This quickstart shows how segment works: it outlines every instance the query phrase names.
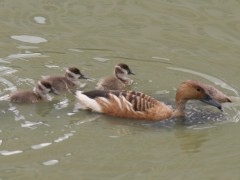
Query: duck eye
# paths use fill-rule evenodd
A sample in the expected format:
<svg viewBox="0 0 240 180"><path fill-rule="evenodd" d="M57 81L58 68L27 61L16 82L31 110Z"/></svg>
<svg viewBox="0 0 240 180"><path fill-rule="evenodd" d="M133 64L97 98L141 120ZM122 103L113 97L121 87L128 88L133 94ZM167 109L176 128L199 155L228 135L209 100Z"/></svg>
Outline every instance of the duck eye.
<svg viewBox="0 0 240 180"><path fill-rule="evenodd" d="M74 77L70 74L67 75L71 78L72 78Z"/></svg>
<svg viewBox="0 0 240 180"><path fill-rule="evenodd" d="M195 89L199 92L202 90L199 88Z"/></svg>

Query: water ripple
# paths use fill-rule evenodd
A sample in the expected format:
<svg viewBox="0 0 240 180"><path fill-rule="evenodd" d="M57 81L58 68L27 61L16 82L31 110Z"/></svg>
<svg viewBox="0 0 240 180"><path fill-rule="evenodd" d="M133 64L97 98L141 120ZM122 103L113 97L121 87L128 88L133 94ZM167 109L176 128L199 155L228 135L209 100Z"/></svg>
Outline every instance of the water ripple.
<svg viewBox="0 0 240 180"><path fill-rule="evenodd" d="M46 18L41 16L35 16L34 19L36 23L41 24L46 24Z"/></svg>
<svg viewBox="0 0 240 180"><path fill-rule="evenodd" d="M58 161L60 160L49 160L42 163L42 164L46 166L54 165L60 162Z"/></svg>
<svg viewBox="0 0 240 180"><path fill-rule="evenodd" d="M55 143L57 143L67 139L72 136L73 136L73 133L67 133L69 134L64 134L64 136L62 137L57 138L59 139L54 140Z"/></svg>
<svg viewBox="0 0 240 180"><path fill-rule="evenodd" d="M48 146L52 144L53 143L39 143L41 144L33 145L30 147L35 150L37 149L40 149Z"/></svg>
<svg viewBox="0 0 240 180"><path fill-rule="evenodd" d="M28 52L26 53L12 54L4 58L0 58L0 62L9 63L10 63L11 60L20 59L25 60L27 58L42 57L49 57L46 55L41 54L43 53L34 53Z"/></svg>
<svg viewBox="0 0 240 180"><path fill-rule="evenodd" d="M0 151L0 154L4 156L6 156L18 154L24 152L20 150L11 151L3 150L4 151Z"/></svg>
<svg viewBox="0 0 240 180"><path fill-rule="evenodd" d="M171 70L175 70L184 72L192 74L197 75L206 79L217 85L221 86L221 87L229 90L233 92L238 96L239 96L238 91L229 85L225 82L215 77L202 73L187 69L175 67L166 67Z"/></svg>
<svg viewBox="0 0 240 180"><path fill-rule="evenodd" d="M25 122L21 124L21 127L33 129L34 129L38 128L35 126L45 124L42 122L35 122L25 121Z"/></svg>
<svg viewBox="0 0 240 180"><path fill-rule="evenodd" d="M38 43L47 42L47 40L41 37L34 36L24 35L20 35L16 36L18 35L14 35L12 36L11 37L11 38L22 42L32 43L36 44Z"/></svg>

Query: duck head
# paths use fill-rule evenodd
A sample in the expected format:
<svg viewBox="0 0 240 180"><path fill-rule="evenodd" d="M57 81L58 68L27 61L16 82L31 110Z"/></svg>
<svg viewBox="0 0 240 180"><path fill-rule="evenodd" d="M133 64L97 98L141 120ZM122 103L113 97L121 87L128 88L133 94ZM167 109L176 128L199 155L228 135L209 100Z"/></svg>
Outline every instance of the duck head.
<svg viewBox="0 0 240 180"><path fill-rule="evenodd" d="M44 96L48 94L48 93L52 93L56 95L58 95L59 94L57 90L55 90L49 82L44 80L42 80L38 82L34 89L34 92L40 95L40 96Z"/></svg>
<svg viewBox="0 0 240 180"><path fill-rule="evenodd" d="M127 76L130 75L135 75L135 73L133 73L133 72L129 67L127 64L121 63L119 64L118 64L115 66L114 73L116 77L123 81L125 81L129 79Z"/></svg>
<svg viewBox="0 0 240 180"><path fill-rule="evenodd" d="M222 106L221 105L218 101L214 100L212 96L209 94L207 89L202 84L197 82L198 81L191 80L187 80L189 81L183 81L185 82L181 83L177 91L176 96L176 109L178 116L184 115L184 111L186 102L189 100L199 100L203 102L218 108L218 109L222 110Z"/></svg>
<svg viewBox="0 0 240 180"><path fill-rule="evenodd" d="M78 68L74 67L70 67L66 69L66 73L65 75L67 79L73 82L78 80L79 79L88 79L85 75L81 73L81 72Z"/></svg>

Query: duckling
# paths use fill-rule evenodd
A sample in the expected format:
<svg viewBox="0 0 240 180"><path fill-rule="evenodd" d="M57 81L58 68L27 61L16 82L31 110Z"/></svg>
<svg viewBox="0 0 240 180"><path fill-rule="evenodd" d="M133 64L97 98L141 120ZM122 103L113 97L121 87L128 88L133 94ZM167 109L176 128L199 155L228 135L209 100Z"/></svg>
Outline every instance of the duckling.
<svg viewBox="0 0 240 180"><path fill-rule="evenodd" d="M70 67L66 69L65 76L52 76L44 78L44 80L50 83L54 89L60 93L66 91L71 92L69 93L74 93L76 90L76 85L78 84L78 80L81 79L87 79L87 77L81 73L79 69L75 67Z"/></svg>
<svg viewBox="0 0 240 180"><path fill-rule="evenodd" d="M50 93L57 94L56 90L53 88L49 82L42 80L37 83L38 84L34 87L33 91L28 90L24 91L18 91L12 94L11 94L9 98L10 102L17 103L37 103L37 102L50 100L51 97L47 94Z"/></svg>
<svg viewBox="0 0 240 180"><path fill-rule="evenodd" d="M221 110L221 104L213 99L209 94L204 86L196 81L192 80L182 82L176 92L176 109L174 110L170 107L159 101L147 95L140 92L128 91L120 91L100 90L96 90L85 92L76 91L76 97L82 109L88 109L111 116L144 120L151 120L158 121L167 119L173 117L180 117L185 116L185 107L188 100L199 100L216 107Z"/></svg>
<svg viewBox="0 0 240 180"><path fill-rule="evenodd" d="M210 96L211 94L212 98L220 103L226 103L226 102L230 103L233 101L229 98L231 97L229 97L219 90L214 87L215 86L210 85L206 84L208 85L202 84L202 86L206 86L204 87L208 90L207 91L209 94Z"/></svg>
<svg viewBox="0 0 240 180"><path fill-rule="evenodd" d="M129 78L126 76L131 74L134 75L135 75L131 70L127 64L119 63L121 64L117 64L114 69L114 76L112 77L107 77L100 80L97 84L97 85L96 89L101 90L123 90L126 86L127 85L131 85L133 81Z"/></svg>

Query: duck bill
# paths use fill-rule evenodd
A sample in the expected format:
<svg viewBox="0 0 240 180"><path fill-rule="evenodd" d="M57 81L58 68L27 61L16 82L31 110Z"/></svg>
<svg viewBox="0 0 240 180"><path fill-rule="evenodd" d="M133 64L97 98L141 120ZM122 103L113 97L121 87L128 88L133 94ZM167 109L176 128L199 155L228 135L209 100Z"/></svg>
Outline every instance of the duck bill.
<svg viewBox="0 0 240 180"><path fill-rule="evenodd" d="M218 109L222 111L222 107L220 103L213 99L212 98L211 96L207 95L201 100L201 101L205 103L213 106L218 108Z"/></svg>
<svg viewBox="0 0 240 180"><path fill-rule="evenodd" d="M88 77L82 74L81 75L79 78L80 79L90 79Z"/></svg>
<svg viewBox="0 0 240 180"><path fill-rule="evenodd" d="M129 69L128 74L130 75L134 75L136 74Z"/></svg>
<svg viewBox="0 0 240 180"><path fill-rule="evenodd" d="M51 93L56 94L54 95L59 95L59 92L56 90L52 88L50 92Z"/></svg>

